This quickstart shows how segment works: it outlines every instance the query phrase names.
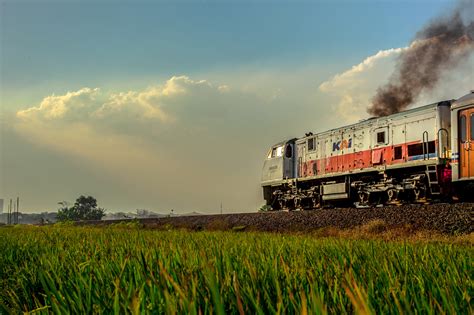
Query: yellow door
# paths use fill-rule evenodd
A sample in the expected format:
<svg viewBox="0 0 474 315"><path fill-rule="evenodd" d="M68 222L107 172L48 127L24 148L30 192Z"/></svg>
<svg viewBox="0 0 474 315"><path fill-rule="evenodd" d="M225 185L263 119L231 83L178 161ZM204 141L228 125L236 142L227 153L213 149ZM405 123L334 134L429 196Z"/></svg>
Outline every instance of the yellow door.
<svg viewBox="0 0 474 315"><path fill-rule="evenodd" d="M460 167L460 178L474 177L474 108L470 108L465 110L460 111L459 118L459 143L460 159L459 163Z"/></svg>

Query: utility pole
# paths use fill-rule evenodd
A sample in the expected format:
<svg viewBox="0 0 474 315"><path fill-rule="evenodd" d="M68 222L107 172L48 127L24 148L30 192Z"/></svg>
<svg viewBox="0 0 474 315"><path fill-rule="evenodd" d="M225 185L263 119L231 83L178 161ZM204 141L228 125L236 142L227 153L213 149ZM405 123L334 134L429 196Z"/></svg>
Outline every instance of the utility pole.
<svg viewBox="0 0 474 315"><path fill-rule="evenodd" d="M12 224L12 199L10 199L9 206L8 219L8 223L9 225Z"/></svg>
<svg viewBox="0 0 474 315"><path fill-rule="evenodd" d="M13 199L13 203L12 218L12 224L15 225L16 223L16 203Z"/></svg>
<svg viewBox="0 0 474 315"><path fill-rule="evenodd" d="M19 197L17 197L16 213L16 224L19 224Z"/></svg>
<svg viewBox="0 0 474 315"><path fill-rule="evenodd" d="M223 210L222 203L221 201L220 208L220 214L222 215L223 214Z"/></svg>

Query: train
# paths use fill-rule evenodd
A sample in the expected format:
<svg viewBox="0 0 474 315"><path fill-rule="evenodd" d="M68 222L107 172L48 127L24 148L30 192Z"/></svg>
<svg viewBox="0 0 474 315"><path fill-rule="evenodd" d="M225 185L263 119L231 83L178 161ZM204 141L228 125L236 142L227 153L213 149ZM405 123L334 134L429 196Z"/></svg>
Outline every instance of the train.
<svg viewBox="0 0 474 315"><path fill-rule="evenodd" d="M388 116L371 118L349 125L317 133L307 132L304 137L288 139L271 146L264 160L261 181L265 203L268 210L298 210L315 209L326 206L348 205L358 207L368 207L409 203L455 202L470 199L474 194L474 90L459 99L442 101L403 111Z"/></svg>

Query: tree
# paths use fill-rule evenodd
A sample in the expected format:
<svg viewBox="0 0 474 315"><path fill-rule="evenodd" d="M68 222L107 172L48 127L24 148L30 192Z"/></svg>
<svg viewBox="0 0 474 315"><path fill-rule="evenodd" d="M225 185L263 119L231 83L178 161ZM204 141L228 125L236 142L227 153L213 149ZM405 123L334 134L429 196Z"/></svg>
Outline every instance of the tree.
<svg viewBox="0 0 474 315"><path fill-rule="evenodd" d="M67 202L60 202L59 204L62 206L58 211L57 217L58 221L66 221L73 220L71 221L88 220L100 220L105 214L105 209L97 207L97 201L94 197L90 196L81 196L75 200L76 201L72 207L69 207Z"/></svg>

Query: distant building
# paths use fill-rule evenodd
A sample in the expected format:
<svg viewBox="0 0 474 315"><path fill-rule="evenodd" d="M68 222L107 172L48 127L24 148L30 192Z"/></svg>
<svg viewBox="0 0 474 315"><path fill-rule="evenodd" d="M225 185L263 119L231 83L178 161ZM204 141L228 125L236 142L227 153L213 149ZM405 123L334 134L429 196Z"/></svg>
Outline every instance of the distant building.
<svg viewBox="0 0 474 315"><path fill-rule="evenodd" d="M4 200L5 199L0 199L0 214L3 214Z"/></svg>

